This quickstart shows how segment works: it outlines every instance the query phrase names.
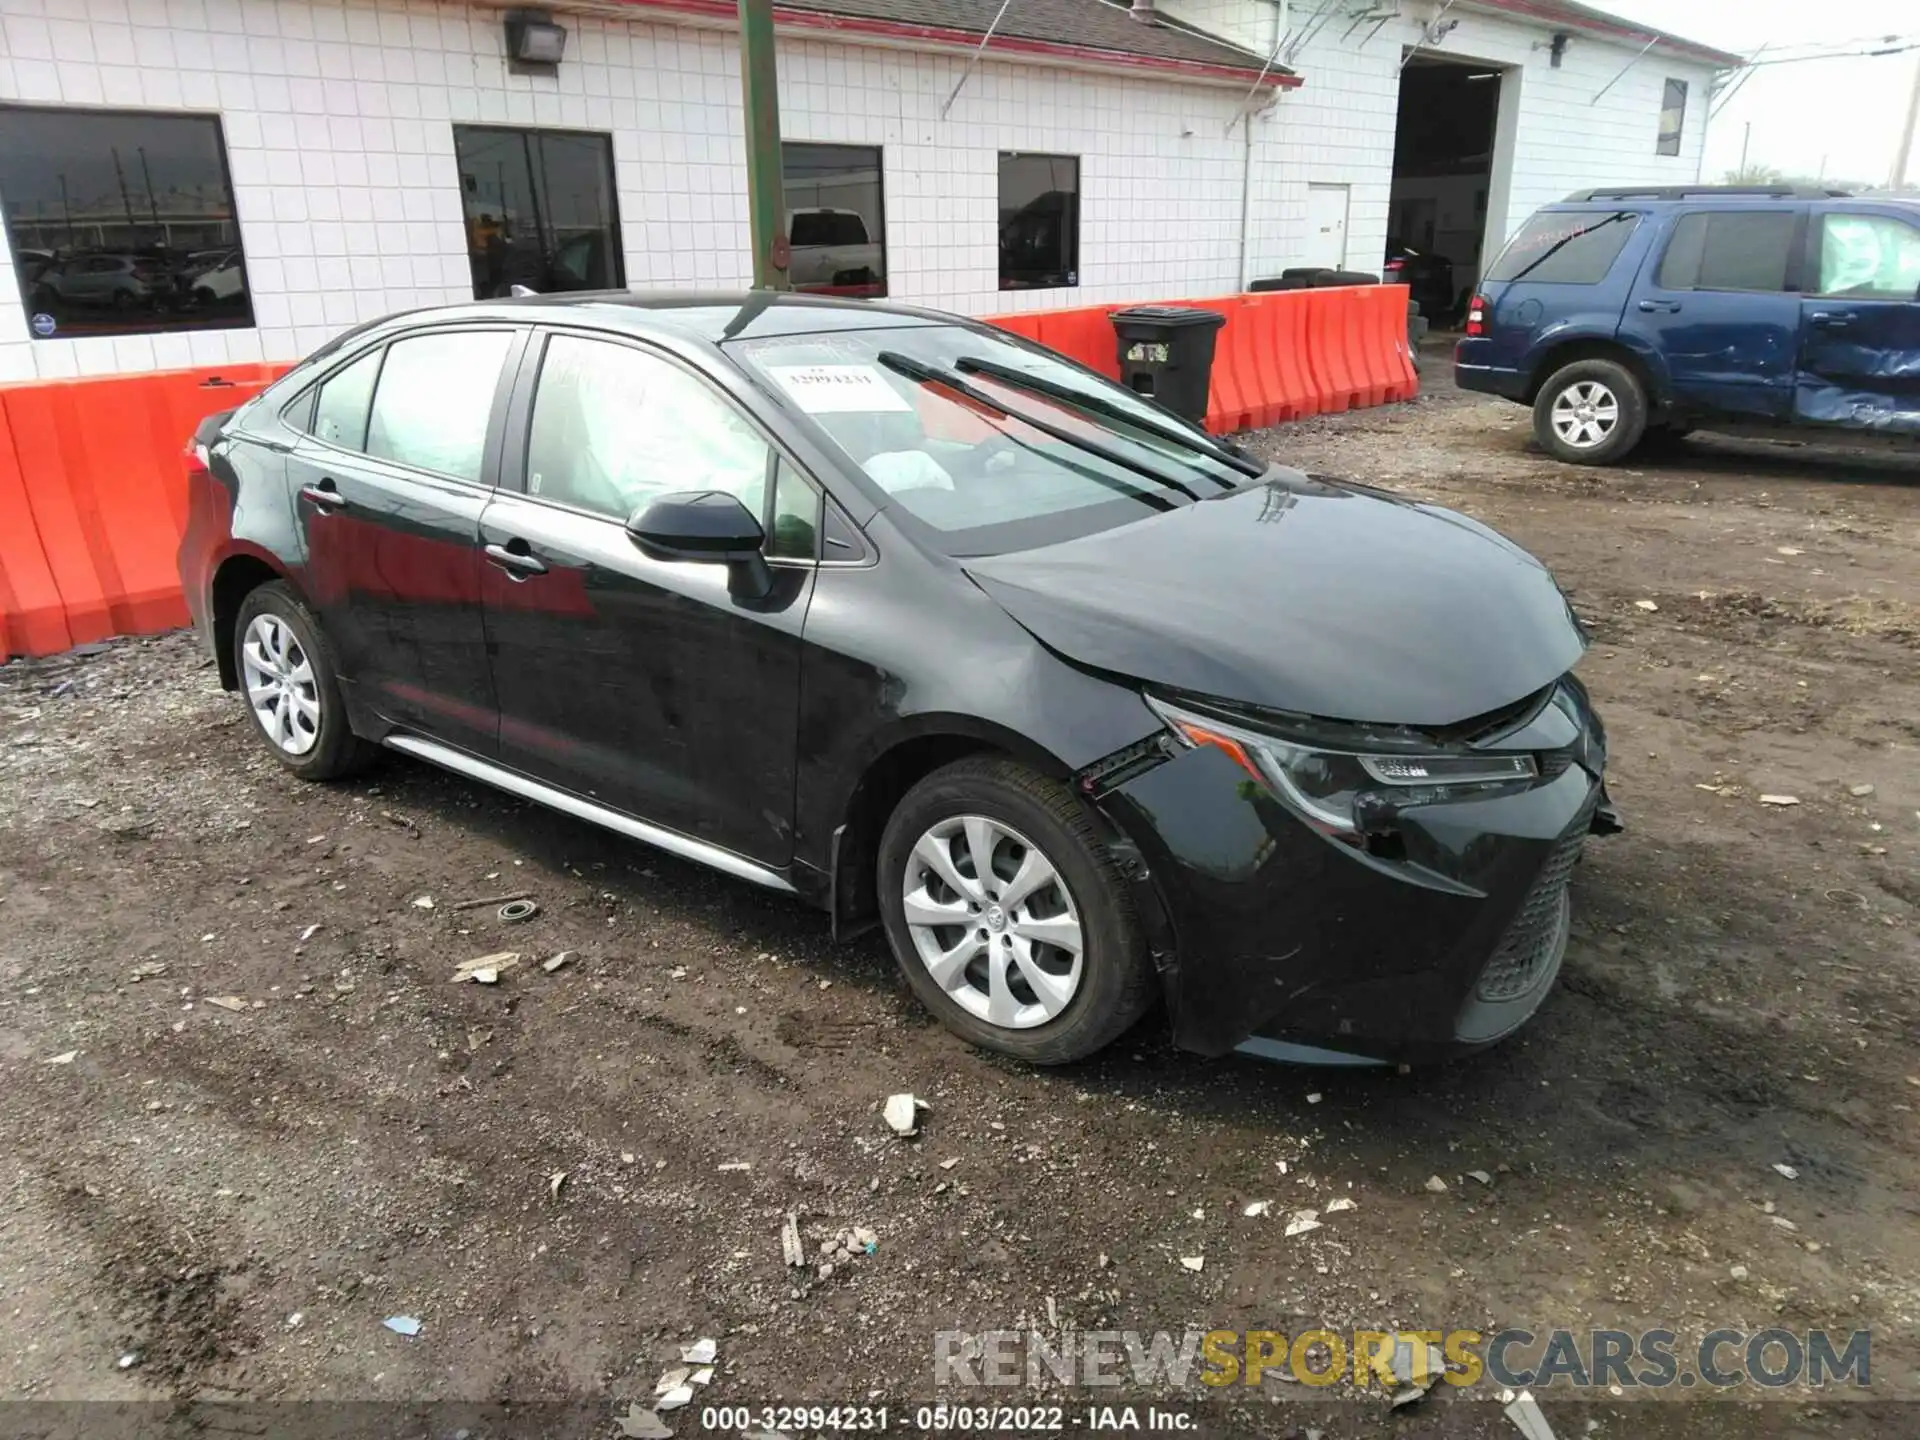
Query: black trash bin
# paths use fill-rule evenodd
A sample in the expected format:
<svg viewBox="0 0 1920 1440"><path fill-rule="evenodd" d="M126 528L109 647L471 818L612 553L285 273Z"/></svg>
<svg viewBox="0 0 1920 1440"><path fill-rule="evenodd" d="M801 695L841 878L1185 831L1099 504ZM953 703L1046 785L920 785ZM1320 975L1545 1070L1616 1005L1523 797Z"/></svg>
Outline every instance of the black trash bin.
<svg viewBox="0 0 1920 1440"><path fill-rule="evenodd" d="M1207 408L1210 374L1218 332L1226 317L1210 310L1171 306L1142 306L1114 312L1110 317L1116 333L1121 383L1194 423L1203 424Z"/></svg>

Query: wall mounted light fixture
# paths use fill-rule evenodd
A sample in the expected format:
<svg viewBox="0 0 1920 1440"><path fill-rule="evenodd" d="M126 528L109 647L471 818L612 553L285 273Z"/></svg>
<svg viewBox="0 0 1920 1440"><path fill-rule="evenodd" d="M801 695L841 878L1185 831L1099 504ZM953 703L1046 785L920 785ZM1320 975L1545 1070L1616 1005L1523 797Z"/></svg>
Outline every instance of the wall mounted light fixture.
<svg viewBox="0 0 1920 1440"><path fill-rule="evenodd" d="M505 16L506 55L515 73L554 75L563 56L568 32L565 28L553 22L551 12L542 10L515 10Z"/></svg>

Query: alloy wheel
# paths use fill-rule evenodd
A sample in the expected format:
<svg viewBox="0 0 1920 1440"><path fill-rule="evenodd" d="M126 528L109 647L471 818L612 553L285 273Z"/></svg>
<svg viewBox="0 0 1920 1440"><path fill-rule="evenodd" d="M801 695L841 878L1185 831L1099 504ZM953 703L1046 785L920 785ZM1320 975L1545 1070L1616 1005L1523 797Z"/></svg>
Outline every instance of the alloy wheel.
<svg viewBox="0 0 1920 1440"><path fill-rule="evenodd" d="M243 681L248 700L267 738L283 753L293 756L305 755L317 743L321 719L320 697L312 665L294 632L281 617L270 612L256 615L248 626L242 645Z"/></svg>
<svg viewBox="0 0 1920 1440"><path fill-rule="evenodd" d="M1057 867L1036 845L1004 823L977 815L959 815L938 822L919 838L908 857L903 878L904 919L921 963L946 995L985 1023L1009 1029L1028 1029L1058 1018L1079 991L1083 972L1084 931L1075 901Z"/></svg>
<svg viewBox="0 0 1920 1440"><path fill-rule="evenodd" d="M1600 381L1582 380L1569 385L1555 399L1551 407L1550 422L1556 434L1568 446L1578 449L1592 449L1603 443L1618 424L1620 413L1619 401L1611 389Z"/></svg>

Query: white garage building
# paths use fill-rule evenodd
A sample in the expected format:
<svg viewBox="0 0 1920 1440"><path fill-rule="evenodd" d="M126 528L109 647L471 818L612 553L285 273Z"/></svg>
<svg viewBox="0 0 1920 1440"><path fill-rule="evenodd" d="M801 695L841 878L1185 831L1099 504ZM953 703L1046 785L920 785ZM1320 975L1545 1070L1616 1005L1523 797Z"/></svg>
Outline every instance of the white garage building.
<svg viewBox="0 0 1920 1440"><path fill-rule="evenodd" d="M1696 180L1712 76L1737 58L1561 0L1170 0L1136 13L1104 0L1010 0L954 0L785 0L775 11L793 274L803 284L976 312L1224 293L1291 264L1322 263L1380 272L1393 222L1416 250L1449 249L1461 274L1540 203L1584 185ZM557 65L510 61L508 9L397 0L0 0L0 200L9 242L0 255L0 382L296 358L347 325L395 310L531 286L743 287L751 277L737 36L727 0L557 0L548 18L568 31Z"/></svg>

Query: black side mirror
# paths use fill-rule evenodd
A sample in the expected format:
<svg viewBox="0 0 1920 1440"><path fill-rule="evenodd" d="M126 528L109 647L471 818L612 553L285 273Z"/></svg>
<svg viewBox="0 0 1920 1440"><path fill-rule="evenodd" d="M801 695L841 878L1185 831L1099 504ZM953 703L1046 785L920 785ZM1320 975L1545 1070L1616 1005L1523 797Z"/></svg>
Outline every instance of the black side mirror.
<svg viewBox="0 0 1920 1440"><path fill-rule="evenodd" d="M773 581L763 553L765 534L757 518L734 496L722 491L687 491L661 496L635 513L627 522L626 529L639 548L656 559L727 564L734 569L739 591L754 599L769 592Z"/></svg>

